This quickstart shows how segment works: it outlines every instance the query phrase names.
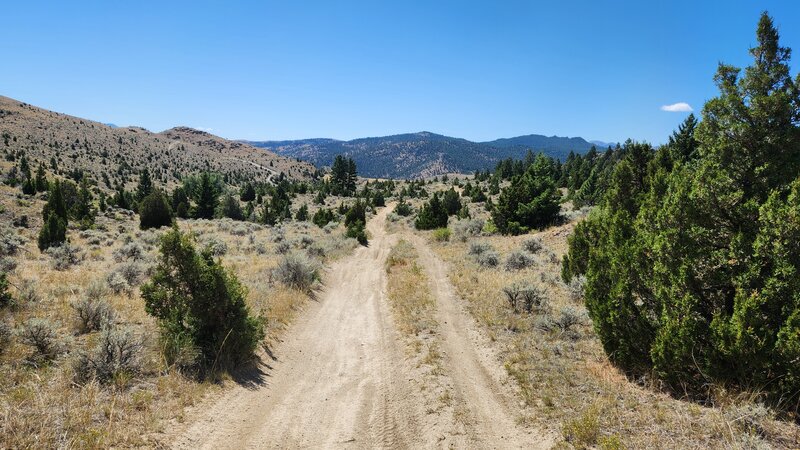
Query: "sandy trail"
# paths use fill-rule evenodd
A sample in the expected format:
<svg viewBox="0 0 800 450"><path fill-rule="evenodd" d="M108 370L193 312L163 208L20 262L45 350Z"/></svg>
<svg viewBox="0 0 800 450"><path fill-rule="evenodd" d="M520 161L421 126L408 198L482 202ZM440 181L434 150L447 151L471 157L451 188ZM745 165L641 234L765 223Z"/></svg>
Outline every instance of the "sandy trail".
<svg viewBox="0 0 800 450"><path fill-rule="evenodd" d="M466 423L459 425L450 414L437 415L423 409L435 393L421 389L407 358L401 338L395 329L387 302L385 261L398 236L387 234L384 227L388 206L369 222L370 245L335 263L326 275L326 285L318 299L288 331L286 339L274 350L278 358L243 382L207 401L190 416L190 424L171 445L179 449L298 448L427 448L448 446L462 448L534 448L541 438L522 431L514 422L496 373L486 367L493 362L473 347L475 325L456 304L456 298L446 276L446 268L421 239L413 238L439 304L440 335L446 363L445 371L455 391L456 399L468 413Z"/></svg>

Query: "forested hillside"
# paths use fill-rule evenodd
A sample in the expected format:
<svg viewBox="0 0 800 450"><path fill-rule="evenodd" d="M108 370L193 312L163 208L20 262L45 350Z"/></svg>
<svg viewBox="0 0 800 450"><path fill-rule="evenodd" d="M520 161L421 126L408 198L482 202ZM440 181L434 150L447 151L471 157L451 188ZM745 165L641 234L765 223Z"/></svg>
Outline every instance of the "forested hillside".
<svg viewBox="0 0 800 450"><path fill-rule="evenodd" d="M425 132L415 133L341 141L330 139L314 139L291 141L274 141L248 142L254 146L269 149L277 153L310 162L319 167L331 165L336 155L342 154L354 158L363 176L386 178L411 178L428 177L450 173L469 173L479 170L493 169L498 162L507 158L522 159L528 151L541 152L563 161L571 151L581 155L595 146L581 138L549 137L538 135L530 135L487 142L477 142Z"/></svg>

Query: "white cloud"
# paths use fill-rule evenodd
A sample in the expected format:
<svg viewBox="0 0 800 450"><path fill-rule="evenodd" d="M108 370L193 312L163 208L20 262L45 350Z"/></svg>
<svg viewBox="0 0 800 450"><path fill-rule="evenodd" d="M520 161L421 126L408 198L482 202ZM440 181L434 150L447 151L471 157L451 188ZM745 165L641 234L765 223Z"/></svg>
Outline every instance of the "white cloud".
<svg viewBox="0 0 800 450"><path fill-rule="evenodd" d="M667 105L663 105L660 109L667 112L692 112L693 108L689 104L685 102L679 102L673 104Z"/></svg>

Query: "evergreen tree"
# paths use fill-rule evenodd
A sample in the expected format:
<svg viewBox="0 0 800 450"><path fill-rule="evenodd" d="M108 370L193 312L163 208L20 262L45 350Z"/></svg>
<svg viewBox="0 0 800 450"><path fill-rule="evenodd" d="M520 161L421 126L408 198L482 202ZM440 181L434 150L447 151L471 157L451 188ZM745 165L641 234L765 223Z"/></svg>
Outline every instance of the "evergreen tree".
<svg viewBox="0 0 800 450"><path fill-rule="evenodd" d="M200 177L200 181L197 187L196 198L196 205L194 213L194 218L209 219L213 218L217 206L219 193L216 183L212 179L211 174L207 172L203 172Z"/></svg>
<svg viewBox="0 0 800 450"><path fill-rule="evenodd" d="M40 163L37 170L36 175L35 181L36 191L39 192L45 192L49 190L49 184L46 177L44 165Z"/></svg>
<svg viewBox="0 0 800 450"><path fill-rule="evenodd" d="M256 196L256 192L252 182L248 182L242 187L240 195L240 199L245 202L249 202L255 200Z"/></svg>
<svg viewBox="0 0 800 450"><path fill-rule="evenodd" d="M139 202L149 195L153 190L153 184L148 169L144 168L141 172L136 190L136 201Z"/></svg>
<svg viewBox="0 0 800 450"><path fill-rule="evenodd" d="M48 201L44 207L42 214L44 222L43 226L38 237L38 248L43 251L52 246L56 246L60 245L66 241L66 230L68 222L67 212L67 208L63 198L61 181L56 180L53 184L48 196Z"/></svg>
<svg viewBox="0 0 800 450"><path fill-rule="evenodd" d="M415 228L422 230L427 230L446 227L448 220L448 215L442 204L438 193L434 193L431 199L425 204L424 204L415 221Z"/></svg>
<svg viewBox="0 0 800 450"><path fill-rule="evenodd" d="M264 334L262 321L251 315L246 303L247 290L239 281L234 273L226 269L208 253L198 254L190 238L175 228L163 237L160 250L161 258L150 281L142 286L141 290L147 312L159 321L163 346L168 363L175 363L183 342L200 351L200 368L205 372L230 369L252 357Z"/></svg>
<svg viewBox="0 0 800 450"><path fill-rule="evenodd" d="M188 218L188 216L190 201L185 189L182 187L176 187L173 191L171 201L172 210L176 212L176 216L180 218Z"/></svg>
<svg viewBox="0 0 800 450"><path fill-rule="evenodd" d="M448 216L455 215L461 210L462 206L458 193L452 188L448 189L450 190L445 191L442 197L442 206L448 215Z"/></svg>
<svg viewBox="0 0 800 450"><path fill-rule="evenodd" d="M667 384L683 392L704 393L708 382L743 388L757 386L782 404L794 404L800 391L800 319L800 227L796 224L800 213L800 78L792 80L788 65L790 50L779 45L778 33L768 15L763 14L757 28L757 46L751 50L754 63L743 71L722 63L715 78L721 95L706 102L700 124L691 115L670 139L668 145L655 152L640 145L626 145L612 175L602 207L576 227L563 268L564 279L586 274L586 304L602 343L613 362L632 373L656 372Z"/></svg>
<svg viewBox="0 0 800 450"><path fill-rule="evenodd" d="M173 214L169 202L164 194L160 190L155 190L142 200L139 208L140 224L140 228L144 230L152 228L159 228L165 226L170 226L173 220Z"/></svg>
<svg viewBox="0 0 800 450"><path fill-rule="evenodd" d="M217 216L220 217L226 217L235 220L244 220L244 214L240 206L239 201L232 193L228 193L223 196L218 209Z"/></svg>
<svg viewBox="0 0 800 450"><path fill-rule="evenodd" d="M502 234L520 234L535 228L541 228L552 223L557 219L560 208L559 204L560 195L555 185L554 177L555 169L551 158L539 154L532 165L528 168L524 174L513 178L509 187L503 189L497 204L492 211L492 220Z"/></svg>
<svg viewBox="0 0 800 450"><path fill-rule="evenodd" d="M296 214L295 219L298 221L304 221L308 220L309 214L308 208L306 204L303 204L298 210Z"/></svg>

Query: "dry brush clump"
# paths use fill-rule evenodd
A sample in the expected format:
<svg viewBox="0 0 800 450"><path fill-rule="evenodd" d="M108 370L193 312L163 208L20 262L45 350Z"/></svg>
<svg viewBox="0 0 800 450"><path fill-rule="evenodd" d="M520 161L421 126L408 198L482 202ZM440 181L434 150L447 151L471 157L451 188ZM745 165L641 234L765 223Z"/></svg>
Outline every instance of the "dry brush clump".
<svg viewBox="0 0 800 450"><path fill-rule="evenodd" d="M136 336L130 328L120 328L107 326L100 333L93 347L88 351L80 351L72 363L76 381L80 383L85 383L93 379L105 384L115 382L122 387L130 378L138 374L141 369L141 355L143 348L142 338Z"/></svg>
<svg viewBox="0 0 800 450"><path fill-rule="evenodd" d="M307 293L311 292L315 284L320 278L319 272L320 268L318 263L301 253L290 253L282 257L277 266L273 272L275 278L283 284L294 289Z"/></svg>

